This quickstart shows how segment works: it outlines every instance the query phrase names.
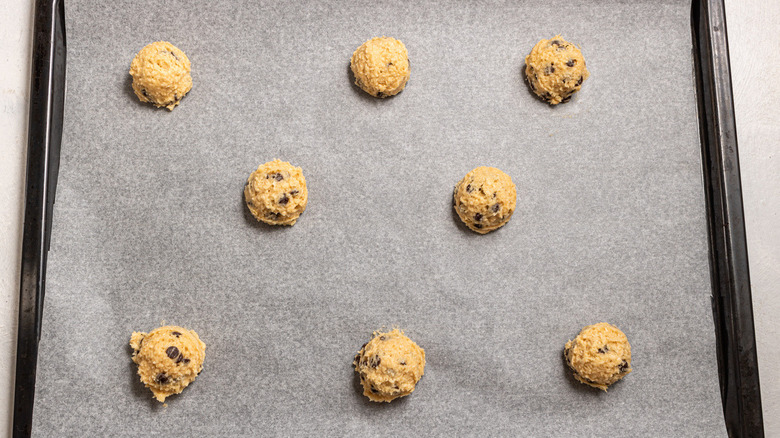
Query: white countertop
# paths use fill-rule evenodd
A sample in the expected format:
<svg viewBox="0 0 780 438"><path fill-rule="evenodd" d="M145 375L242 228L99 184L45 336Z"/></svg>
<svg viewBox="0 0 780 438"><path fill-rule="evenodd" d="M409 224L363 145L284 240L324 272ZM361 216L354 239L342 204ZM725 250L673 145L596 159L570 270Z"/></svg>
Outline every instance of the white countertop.
<svg viewBox="0 0 780 438"><path fill-rule="evenodd" d="M745 214L763 406L766 437L780 436L780 350L772 347L780 333L780 321L773 317L780 313L780 242L780 104L780 0L726 0L727 20ZM0 431L10 431L11 427L20 259L24 201L28 99L31 51L33 2L28 0L4 0L0 6L0 150L0 412L7 412L0 419Z"/></svg>

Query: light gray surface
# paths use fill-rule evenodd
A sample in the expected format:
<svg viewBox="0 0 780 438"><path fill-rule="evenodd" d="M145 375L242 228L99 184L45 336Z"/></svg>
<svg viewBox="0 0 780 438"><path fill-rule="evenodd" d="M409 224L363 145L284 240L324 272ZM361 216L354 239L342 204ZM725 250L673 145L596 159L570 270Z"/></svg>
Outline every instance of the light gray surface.
<svg viewBox="0 0 780 438"><path fill-rule="evenodd" d="M63 153L55 216L36 398L36 435L250 435L262 430L288 434L387 435L474 433L593 436L614 429L633 436L710 436L725 435L718 391L692 67L689 2L604 3L586 8L565 3L404 3L224 4L140 1L118 7L87 1L68 2L68 92ZM164 321L196 329L208 346L204 373L164 409L137 380L126 343L132 330L148 331ZM414 395L387 405L370 404L358 391L349 362L374 329L398 324L427 351L428 367ZM634 351L633 373L605 394L572 381L561 359L562 345L584 325L607 320L627 332ZM554 109L532 98L519 75L524 56L538 39L560 33L581 45L592 76L571 103ZM279 157L302 167L309 183L309 208L293 228L276 229L257 225L242 204L244 178L260 163ZM477 165L495 165L510 174L518 186L518 211L507 227L483 237L464 229L451 209L451 189L458 179ZM182 48L193 62L194 89L173 113L139 104L129 89L129 60L143 45L163 38ZM372 100L349 83L349 54L368 37L385 34L402 39L409 49L413 74L405 92L390 100Z"/></svg>
<svg viewBox="0 0 780 438"><path fill-rule="evenodd" d="M767 437L780 437L780 350L775 347L780 336L780 229L780 122L780 107L775 104L780 98L780 82L764 81L767 65L776 75L780 70L780 2L767 3L760 0L727 0L726 5L729 43L737 127L740 167L747 239L762 401L764 425Z"/></svg>

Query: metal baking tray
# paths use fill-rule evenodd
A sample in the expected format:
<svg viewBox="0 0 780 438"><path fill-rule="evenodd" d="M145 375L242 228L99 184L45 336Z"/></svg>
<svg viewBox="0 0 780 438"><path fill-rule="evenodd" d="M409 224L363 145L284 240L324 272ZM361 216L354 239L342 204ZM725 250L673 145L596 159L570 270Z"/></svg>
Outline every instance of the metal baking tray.
<svg viewBox="0 0 780 438"><path fill-rule="evenodd" d="M743 213L724 6L722 0L693 0L691 4L691 31L698 111L709 243L712 302L721 392L726 431L733 437L763 437L762 414ZM38 345L40 340L47 262L61 146L66 79L65 0L36 0L35 11L28 138L26 198L21 274L13 429L16 437L29 436L32 431Z"/></svg>

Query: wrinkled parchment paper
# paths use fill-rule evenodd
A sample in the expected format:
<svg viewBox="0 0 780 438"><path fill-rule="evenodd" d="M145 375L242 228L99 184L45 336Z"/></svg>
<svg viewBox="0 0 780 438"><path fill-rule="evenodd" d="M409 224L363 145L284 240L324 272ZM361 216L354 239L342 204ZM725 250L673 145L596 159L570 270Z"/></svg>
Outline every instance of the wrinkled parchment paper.
<svg viewBox="0 0 780 438"><path fill-rule="evenodd" d="M34 436L455 436L725 436L717 375L699 142L691 54L689 1L399 1L377 2L303 1L120 1L72 0L67 2L68 86L60 178L55 209L35 407ZM164 321L196 330L207 344L205 370L191 386L162 406L139 381L127 344L133 331L150 331ZM350 361L374 329L400 327L427 352L425 375L412 395L389 404L371 404L360 392ZM584 325L610 321L626 332L633 347L633 373L604 393L575 382L564 365L562 348ZM309 187L309 206L294 228L272 228L255 222L243 204L242 187L251 170L277 157L303 168ZM571 102L553 108L534 98L520 76L525 57L537 40L559 34L580 45L592 75ZM452 209L452 188L465 173L480 165L496 166L511 175L518 188L518 210L506 227L482 237L464 228ZM145 44L167 39L186 52L192 62L194 89L173 112L141 104L132 93L128 72L131 59ZM350 83L349 56L365 39L383 35L397 37L409 48L412 72L407 88L395 97L378 101Z"/></svg>

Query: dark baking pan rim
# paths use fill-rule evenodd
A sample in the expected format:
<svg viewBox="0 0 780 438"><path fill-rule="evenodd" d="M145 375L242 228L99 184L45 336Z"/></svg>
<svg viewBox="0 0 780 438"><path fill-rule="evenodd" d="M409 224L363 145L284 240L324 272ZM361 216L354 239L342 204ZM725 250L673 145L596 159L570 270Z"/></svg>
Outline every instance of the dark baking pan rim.
<svg viewBox="0 0 780 438"><path fill-rule="evenodd" d="M703 170L708 224L711 283L721 392L726 429L731 437L764 437L763 424L743 210L724 6L723 0L692 0L691 20ZM13 417L13 437L27 437L31 435L38 347L42 317L46 267L59 162L65 94L66 47L64 0L35 0L28 136L26 195L23 236Z"/></svg>
<svg viewBox="0 0 780 438"><path fill-rule="evenodd" d="M35 0L33 29L26 179L26 199L24 218L16 357L16 370L14 388L13 437L29 437L31 433L38 351L44 297L47 256L50 240L52 214L58 174L65 97L66 51L64 0Z"/></svg>
<svg viewBox="0 0 780 438"><path fill-rule="evenodd" d="M750 284L734 111L728 48L724 0L692 0L692 25L698 108L710 251L710 266L713 304L721 393L726 426L730 437L763 437L764 433Z"/></svg>

